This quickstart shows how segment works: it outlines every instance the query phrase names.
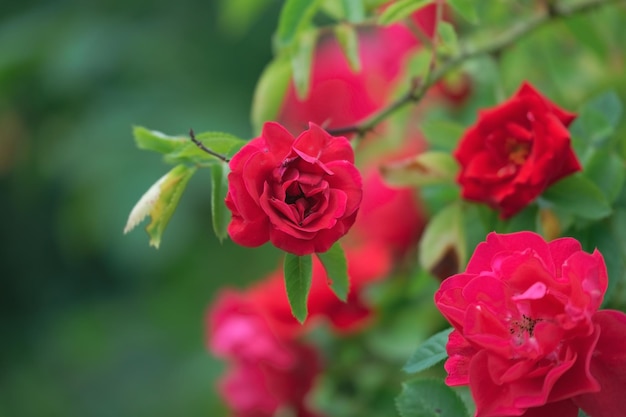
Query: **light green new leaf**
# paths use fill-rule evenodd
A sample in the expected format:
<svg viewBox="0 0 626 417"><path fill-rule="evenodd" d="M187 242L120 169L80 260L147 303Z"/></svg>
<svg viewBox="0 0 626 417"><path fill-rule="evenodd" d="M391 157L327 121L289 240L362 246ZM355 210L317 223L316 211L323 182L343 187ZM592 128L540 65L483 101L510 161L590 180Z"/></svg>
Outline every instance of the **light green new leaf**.
<svg viewBox="0 0 626 417"><path fill-rule="evenodd" d="M287 253L283 264L286 290L292 313L300 323L304 323L308 314L307 302L312 280L312 259L311 255L299 256Z"/></svg>
<svg viewBox="0 0 626 417"><path fill-rule="evenodd" d="M348 22L355 23L359 23L364 20L366 15L364 5L362 0L340 0L344 11L344 15Z"/></svg>
<svg viewBox="0 0 626 417"><path fill-rule="evenodd" d="M160 243L163 232L175 210L186 186L189 180L196 170L196 167L189 167L185 165L178 165L156 182L141 198L131 211L126 225L124 229L124 233L128 232L149 215L152 219L146 230L150 237L150 245L158 248Z"/></svg>
<svg viewBox="0 0 626 417"><path fill-rule="evenodd" d="M407 17L419 9L433 2L433 0L398 0L385 9L378 19L378 24L383 25L390 25L399 21Z"/></svg>
<svg viewBox="0 0 626 417"><path fill-rule="evenodd" d="M610 215L612 210L610 205L601 190L590 180L579 173L567 177L559 181L546 190L539 199L540 207L547 202L559 209L584 219L593 220L598 220Z"/></svg>
<svg viewBox="0 0 626 417"><path fill-rule="evenodd" d="M469 22L474 24L478 23L478 16L476 12L475 3L476 0L448 0L447 3L460 15Z"/></svg>
<svg viewBox="0 0 626 417"><path fill-rule="evenodd" d="M465 127L453 121L444 119L432 119L423 122L421 125L421 129L432 149L442 150L450 152L455 149L460 139L463 135L465 131Z"/></svg>
<svg viewBox="0 0 626 417"><path fill-rule="evenodd" d="M218 158L208 153L201 149L194 143L190 139L186 139L186 143L175 150L165 155L165 161L172 164L184 163L198 165L210 165L223 162ZM197 140L201 142L205 147L213 151L226 157L230 157L247 142L237 137L223 132L204 132L195 135Z"/></svg>
<svg viewBox="0 0 626 417"><path fill-rule="evenodd" d="M291 64L293 73L293 77L297 96L301 99L305 99L308 95L310 84L310 78L312 61L318 34L317 30L313 29L301 32L297 40L296 46L291 55Z"/></svg>
<svg viewBox="0 0 626 417"><path fill-rule="evenodd" d="M450 23L446 22L439 22L437 28L437 32L442 43L438 47L438 52L448 55L454 55L458 53L459 47L458 40L456 32L454 28Z"/></svg>
<svg viewBox="0 0 626 417"><path fill-rule="evenodd" d="M431 272L437 264L443 259L450 250L454 251L458 259L459 265L463 265L467 259L465 243L465 231L463 225L463 211L459 202L454 202L436 213L427 224L419 243L419 261L422 267Z"/></svg>
<svg viewBox="0 0 626 417"><path fill-rule="evenodd" d="M278 27L276 35L276 39L278 50L290 47L300 35L302 31L308 28L315 14L318 10L321 4L321 0L286 0L281 10L279 18Z"/></svg>
<svg viewBox="0 0 626 417"><path fill-rule="evenodd" d="M332 290L340 300L346 302L347 300L349 289L349 279L346 258L344 252L339 243L335 243L327 252L317 254L325 269L330 282L329 284Z"/></svg>
<svg viewBox="0 0 626 417"><path fill-rule="evenodd" d="M228 181L227 177L229 170L229 166L224 163L220 164L216 164L211 167L212 190L211 199L212 219L213 229L220 242L227 236L227 227L230 221L231 217L230 211L226 207L224 202L228 189Z"/></svg>
<svg viewBox="0 0 626 417"><path fill-rule="evenodd" d="M252 122L255 132L260 132L264 122L278 119L278 114L280 110L286 94L287 89L292 78L292 66L289 58L285 53L272 61L263 71L255 89L253 97L251 115Z"/></svg>
<svg viewBox="0 0 626 417"><path fill-rule="evenodd" d="M453 329L451 328L440 332L432 336L418 347L403 368L404 371L411 374L423 371L429 368L447 358L448 356L446 349L448 338Z"/></svg>
<svg viewBox="0 0 626 417"><path fill-rule="evenodd" d="M165 154L175 151L186 145L189 141L189 139L181 136L169 136L161 132L153 130L150 130L140 126L133 126L133 135L136 143L139 149L149 150Z"/></svg>
<svg viewBox="0 0 626 417"><path fill-rule="evenodd" d="M419 186L450 183L454 183L458 170L458 165L455 159L449 153L437 151L428 151L420 154L413 158L400 161L388 164L381 167L381 171L386 181L392 185L397 186Z"/></svg>
<svg viewBox="0 0 626 417"><path fill-rule="evenodd" d="M353 26L346 24L340 24L335 27L335 34L343 52L347 59L351 70L354 72L359 72L361 68L360 62L358 36L356 30Z"/></svg>
<svg viewBox="0 0 626 417"><path fill-rule="evenodd" d="M401 417L468 417L468 412L461 398L449 387L442 380L414 380L403 384L402 391L400 395L396 398L396 406Z"/></svg>

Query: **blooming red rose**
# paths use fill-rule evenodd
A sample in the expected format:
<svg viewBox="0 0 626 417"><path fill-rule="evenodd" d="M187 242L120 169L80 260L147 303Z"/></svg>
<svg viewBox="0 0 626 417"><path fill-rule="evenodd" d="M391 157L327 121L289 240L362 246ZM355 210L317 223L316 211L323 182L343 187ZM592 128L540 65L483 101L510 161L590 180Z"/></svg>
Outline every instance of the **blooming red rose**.
<svg viewBox="0 0 626 417"><path fill-rule="evenodd" d="M476 249L465 271L445 280L435 295L435 304L454 327L447 344L449 358L445 365L448 375L446 382L450 385L469 385L476 404L476 416L576 417L580 406L593 417L619 417L626 408L626 313L609 310L599 310L608 282L604 260L599 252L585 253L576 239L564 238L546 243L541 236L530 231L503 235L492 233Z"/></svg>
<svg viewBox="0 0 626 417"><path fill-rule="evenodd" d="M306 404L306 398L314 383L315 377L320 373L320 363L317 352L312 348L292 338L282 338L272 331L263 312L251 296L230 291L221 293L207 317L209 350L214 354L228 359L231 367L219 384L220 393L236 417L272 417L281 409L288 410L298 417L312 417L316 415Z"/></svg>
<svg viewBox="0 0 626 417"><path fill-rule="evenodd" d="M355 221L362 195L361 177L358 170L354 165L354 154L350 144L344 137L334 137L315 124L310 124L310 128L295 139L290 133L279 124L271 122L265 124L261 135L244 146L230 161L229 185L225 203L232 213L232 220L228 227L229 234L234 242L244 246L255 247L270 241L278 248L297 255L326 251L341 237L346 233Z"/></svg>
<svg viewBox="0 0 626 417"><path fill-rule="evenodd" d="M466 131L454 153L461 166L458 181L462 188L462 196L467 199L486 203L500 211L502 218L508 218L520 211L543 192L550 185L556 181L581 169L580 165L571 147L570 137L567 127L577 116L559 108L540 94L529 83L524 83L515 95L507 101L493 108L480 112L478 121Z"/></svg>

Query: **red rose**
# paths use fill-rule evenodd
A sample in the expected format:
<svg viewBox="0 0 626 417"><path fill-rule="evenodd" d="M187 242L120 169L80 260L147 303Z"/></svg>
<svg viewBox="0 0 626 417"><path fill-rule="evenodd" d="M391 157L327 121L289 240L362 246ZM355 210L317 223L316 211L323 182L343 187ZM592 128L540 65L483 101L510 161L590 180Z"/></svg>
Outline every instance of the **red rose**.
<svg viewBox="0 0 626 417"><path fill-rule="evenodd" d="M569 133L566 127L576 118L575 114L564 111L545 98L528 83L524 83L519 90L512 98L496 107L480 112L478 121L465 132L454 154L461 166L458 181L462 188L462 196L467 199L486 203L500 212L502 218L508 218L519 212L555 181L582 169L571 147Z"/></svg>
<svg viewBox="0 0 626 417"><path fill-rule="evenodd" d="M576 417L580 406L593 417L619 417L626 409L626 319L626 313L608 310L598 311L608 284L604 260L599 252L585 253L576 239L564 238L547 243L537 234L529 231L503 235L489 233L487 241L478 245L465 271L445 280L435 295L435 304L454 327L447 344L449 358L445 365L448 375L446 382L450 385L469 385L476 404L476 416Z"/></svg>
<svg viewBox="0 0 626 417"><path fill-rule="evenodd" d="M282 338L272 331L261 308L250 295L233 292L223 292L207 316L209 350L215 355L229 359L231 365L229 370L219 383L219 389L224 399L236 417L274 417L279 409L290 410L296 417L312 417L316 415L306 406L306 398L320 370L318 354L314 349L292 338Z"/></svg>
<svg viewBox="0 0 626 417"><path fill-rule="evenodd" d="M347 232L355 220L362 195L360 173L354 165L354 154L349 142L344 137L333 137L314 123L296 139L279 124L270 122L264 125L261 136L250 141L230 161L229 187L225 202L232 213L232 219L227 231L234 242L244 246L255 247L270 241L278 248L297 255L326 251Z"/></svg>

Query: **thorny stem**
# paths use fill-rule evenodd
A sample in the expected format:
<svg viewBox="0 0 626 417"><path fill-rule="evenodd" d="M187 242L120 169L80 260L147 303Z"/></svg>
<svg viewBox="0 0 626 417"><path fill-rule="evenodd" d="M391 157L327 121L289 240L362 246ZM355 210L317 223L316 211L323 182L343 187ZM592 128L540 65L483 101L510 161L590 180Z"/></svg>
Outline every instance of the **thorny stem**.
<svg viewBox="0 0 626 417"><path fill-rule="evenodd" d="M525 36L551 21L561 18L583 13L613 3L622 2L626 4L626 0L589 0L571 5L557 5L554 1L546 11L511 28L489 42L473 48L468 45L463 45L459 48L461 52L445 61L428 74L421 82L411 82L410 88L405 94L389 105L360 124L328 130L331 135L338 135L352 133L362 136L371 131L382 121L409 103L418 103L430 88L446 74L466 61L484 55L490 54L496 56Z"/></svg>
<svg viewBox="0 0 626 417"><path fill-rule="evenodd" d="M199 148L205 152L217 158L226 163L227 163L231 160L230 159L226 157L226 156L215 152L206 147L203 143L196 139L193 129L190 129L189 134L192 142Z"/></svg>

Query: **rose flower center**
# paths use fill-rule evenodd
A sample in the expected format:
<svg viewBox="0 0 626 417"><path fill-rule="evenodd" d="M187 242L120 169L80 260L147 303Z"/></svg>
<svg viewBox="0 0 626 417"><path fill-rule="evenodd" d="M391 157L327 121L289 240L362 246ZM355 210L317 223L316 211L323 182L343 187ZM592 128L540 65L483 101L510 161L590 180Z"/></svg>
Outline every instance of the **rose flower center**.
<svg viewBox="0 0 626 417"><path fill-rule="evenodd" d="M520 141L513 138L507 138L505 144L506 149L508 156L508 160L516 165L520 165L524 164L530 152L530 143L524 141Z"/></svg>

